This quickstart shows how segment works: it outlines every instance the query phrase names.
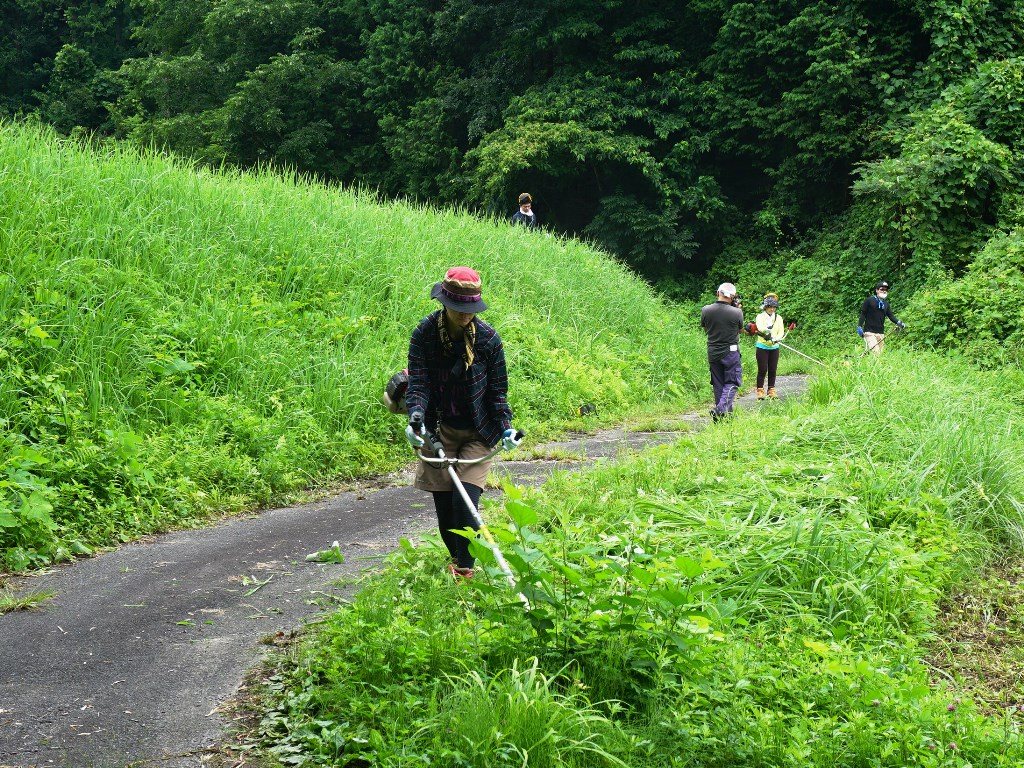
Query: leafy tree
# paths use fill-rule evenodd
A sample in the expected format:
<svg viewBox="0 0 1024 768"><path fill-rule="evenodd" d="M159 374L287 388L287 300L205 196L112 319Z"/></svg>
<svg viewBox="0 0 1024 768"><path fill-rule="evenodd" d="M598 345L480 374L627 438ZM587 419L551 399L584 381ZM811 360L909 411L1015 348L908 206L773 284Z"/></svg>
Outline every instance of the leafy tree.
<svg viewBox="0 0 1024 768"><path fill-rule="evenodd" d="M102 104L104 96L110 97L112 92L109 74L100 71L88 52L70 43L61 48L54 59L53 72L43 92L38 95L40 114L62 132L69 133L80 127L102 127L108 115Z"/></svg>
<svg viewBox="0 0 1024 768"><path fill-rule="evenodd" d="M1021 194L1024 178L1018 169L1024 147L1018 114L1024 107L1024 60L1016 59L987 63L974 78L949 87L940 99L926 109L911 116L911 124L901 136L898 154L861 165L853 191L872 200L877 210L877 226L894 228L899 234L904 259L912 262L921 279L931 270L961 272L972 260L972 252L988 239L997 223L1005 196Z"/></svg>
<svg viewBox="0 0 1024 768"><path fill-rule="evenodd" d="M4 22L0 29L0 115L24 114L41 108L43 117L52 121L64 131L79 126L89 129L106 129L106 116L102 105L112 94L108 70L115 69L134 48L128 36L136 15L124 0L88 0L84 2L28 0L0 0L0 17Z"/></svg>

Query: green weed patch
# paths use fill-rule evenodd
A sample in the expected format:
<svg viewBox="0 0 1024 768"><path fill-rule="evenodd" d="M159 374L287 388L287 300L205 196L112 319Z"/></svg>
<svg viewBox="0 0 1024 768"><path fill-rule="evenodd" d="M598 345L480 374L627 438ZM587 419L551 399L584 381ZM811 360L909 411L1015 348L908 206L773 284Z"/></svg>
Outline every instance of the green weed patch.
<svg viewBox="0 0 1024 768"><path fill-rule="evenodd" d="M524 610L482 544L475 549L484 566L473 581L455 583L443 573L443 551L433 535L394 554L390 569L280 660L265 699L269 712L254 737L283 765L334 765L363 760L373 765L808 766L1012 766L1024 759L1020 715L979 705L926 662L942 600L981 566L1008 552L1019 552L1024 475L1017 471L1024 447L1006 428L1020 415L1006 411L982 377L934 357L895 354L862 362L812 383L808 397L682 435L677 443L579 474L558 474L540 490L507 489L504 505L485 512L530 610ZM965 463L961 446L928 437L939 426L968 446L1002 435L996 447Z"/></svg>

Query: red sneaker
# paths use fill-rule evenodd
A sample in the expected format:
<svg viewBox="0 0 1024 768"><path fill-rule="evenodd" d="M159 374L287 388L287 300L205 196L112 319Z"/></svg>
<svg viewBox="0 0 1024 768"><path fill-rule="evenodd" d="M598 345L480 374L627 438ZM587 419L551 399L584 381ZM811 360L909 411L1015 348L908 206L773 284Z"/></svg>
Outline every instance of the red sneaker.
<svg viewBox="0 0 1024 768"><path fill-rule="evenodd" d="M471 568L467 568L459 567L453 563L448 566L449 573L454 577L466 579L474 577L474 570Z"/></svg>

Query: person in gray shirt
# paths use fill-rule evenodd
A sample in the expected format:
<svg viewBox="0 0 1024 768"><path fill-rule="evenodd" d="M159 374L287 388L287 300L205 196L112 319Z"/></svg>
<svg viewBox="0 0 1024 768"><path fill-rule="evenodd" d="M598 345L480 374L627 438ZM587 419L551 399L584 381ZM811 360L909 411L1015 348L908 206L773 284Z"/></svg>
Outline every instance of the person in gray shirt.
<svg viewBox="0 0 1024 768"><path fill-rule="evenodd" d="M714 421L718 421L732 413L735 396L742 383L742 373L739 343L739 336L743 328L743 311L734 304L737 295L736 286L727 282L719 285L716 302L703 307L701 311L701 325L708 337L707 344L708 359L715 402L711 415Z"/></svg>

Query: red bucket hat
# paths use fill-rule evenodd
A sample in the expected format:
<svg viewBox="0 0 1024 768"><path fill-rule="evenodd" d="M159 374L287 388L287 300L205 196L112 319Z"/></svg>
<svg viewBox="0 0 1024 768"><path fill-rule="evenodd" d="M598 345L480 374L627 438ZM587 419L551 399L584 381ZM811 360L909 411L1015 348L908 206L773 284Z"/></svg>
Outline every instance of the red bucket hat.
<svg viewBox="0 0 1024 768"><path fill-rule="evenodd" d="M448 270L443 281L435 284L431 292L431 297L438 300L446 307L458 312L473 314L481 312L489 308L483 300L481 294L481 279L479 274L473 269L466 267L455 267Z"/></svg>

